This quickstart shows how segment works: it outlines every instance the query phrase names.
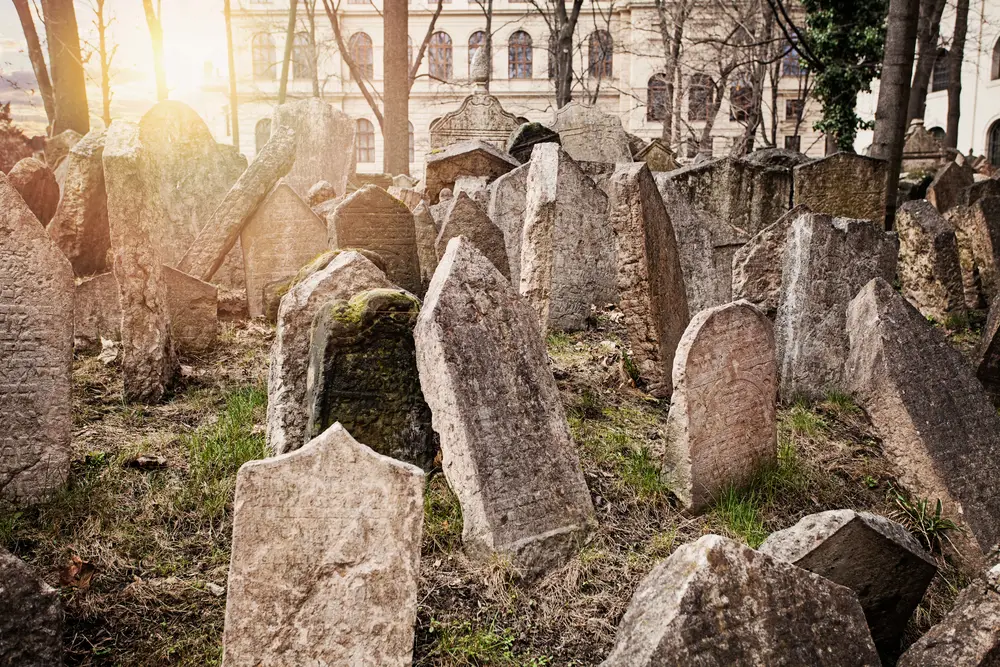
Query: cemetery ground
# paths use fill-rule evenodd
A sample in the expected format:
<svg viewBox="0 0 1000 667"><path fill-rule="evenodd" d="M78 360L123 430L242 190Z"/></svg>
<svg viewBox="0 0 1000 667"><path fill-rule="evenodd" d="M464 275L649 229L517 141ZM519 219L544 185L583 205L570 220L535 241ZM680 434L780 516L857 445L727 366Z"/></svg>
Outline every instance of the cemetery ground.
<svg viewBox="0 0 1000 667"><path fill-rule="evenodd" d="M461 551L462 519L458 503L439 472L427 480L414 664L421 665L597 665L609 652L619 621L640 579L678 546L707 533L719 533L757 547L770 532L791 526L806 514L850 507L890 516L905 524L936 551L942 568L910 623L906 645L942 618L966 580L939 555L949 529L948 519L899 488L862 411L844 395L832 394L815 404L795 403L779 411L779 464L761 472L748 489L729 489L700 517L681 514L659 477L669 401L656 401L632 385L629 357L622 355L625 332L615 313L600 315L589 330L574 334L550 334L547 340L549 354L597 513L599 528L577 557L539 581L520 582L503 561L477 567ZM185 359L180 384L167 402L150 408L124 404L120 369L91 356L75 359L73 465L69 486L50 502L1 512L0 544L28 562L61 592L67 611L67 665L217 665L220 661L236 472L243 462L267 456L264 438L267 362L274 329L262 323L224 324L219 343L210 357ZM956 332L955 343L965 350L976 337L974 330Z"/></svg>

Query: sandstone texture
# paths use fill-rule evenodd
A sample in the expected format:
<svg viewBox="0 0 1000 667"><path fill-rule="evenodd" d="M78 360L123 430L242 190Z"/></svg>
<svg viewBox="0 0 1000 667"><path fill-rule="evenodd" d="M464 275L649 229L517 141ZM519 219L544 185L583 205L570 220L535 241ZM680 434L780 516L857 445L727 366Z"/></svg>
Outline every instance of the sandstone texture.
<svg viewBox="0 0 1000 667"><path fill-rule="evenodd" d="M415 234L416 249L420 268L421 286L420 294L425 293L438 263L437 252L435 246L438 231L434 219L426 202L421 201L413 210L413 218Z"/></svg>
<svg viewBox="0 0 1000 667"><path fill-rule="evenodd" d="M433 205L439 203L439 196L443 189L453 190L457 178L464 176L485 177L489 183L520 165L516 160L493 145L479 140L458 142L438 151L433 151L426 159L424 180L426 200Z"/></svg>
<svg viewBox="0 0 1000 667"><path fill-rule="evenodd" d="M797 166L793 171L793 205L807 205L811 211L831 216L872 221L875 225L882 227L885 215L885 185L887 166L886 161L851 153L839 152L832 155Z"/></svg>
<svg viewBox="0 0 1000 667"><path fill-rule="evenodd" d="M56 667L63 664L63 612L58 591L52 588L34 574L27 564L0 547L0 598L4 603L0 608L0 664L12 667Z"/></svg>
<svg viewBox="0 0 1000 667"><path fill-rule="evenodd" d="M7 175L9 182L20 195L35 216L43 226L49 225L60 199L60 187L52 170L41 161L36 158L28 157L17 162Z"/></svg>
<svg viewBox="0 0 1000 667"><path fill-rule="evenodd" d="M942 215L959 203L964 190L973 185L973 177L971 171L966 169L954 162L949 162L936 172L934 178L927 190L926 198Z"/></svg>
<svg viewBox="0 0 1000 667"><path fill-rule="evenodd" d="M632 162L632 155L629 146L629 140L619 117L608 114L594 107L577 102L571 102L556 111L554 120L550 128L559 135L562 148L573 160L582 161L614 163Z"/></svg>
<svg viewBox="0 0 1000 667"><path fill-rule="evenodd" d="M322 180L331 184L339 196L346 194L348 178L352 174L355 151L356 120L315 96L279 105L274 111L271 125L272 136L281 126L293 130L296 141L296 149L294 163L287 175L287 183L301 198L306 198L313 185Z"/></svg>
<svg viewBox="0 0 1000 667"><path fill-rule="evenodd" d="M501 230L504 236L512 285L520 286L521 246L527 200L527 181L529 165L525 164L493 181L490 185L489 200L486 208L488 216Z"/></svg>
<svg viewBox="0 0 1000 667"><path fill-rule="evenodd" d="M505 111L497 98L483 91L478 91L465 98L458 109L434 120L429 127L431 149L446 148L456 143L475 140L485 142L502 150L510 133L518 127L519 121L515 115Z"/></svg>
<svg viewBox="0 0 1000 667"><path fill-rule="evenodd" d="M435 244L435 248L439 258L443 256L450 240L457 237L462 236L472 243L508 280L510 273L504 236L502 232L482 209L464 192L453 198L449 206Z"/></svg>
<svg viewBox="0 0 1000 667"><path fill-rule="evenodd" d="M955 230L929 202L923 200L905 202L898 210L895 223L899 241L898 273L904 296L924 315L942 323L964 316L966 310L958 248Z"/></svg>

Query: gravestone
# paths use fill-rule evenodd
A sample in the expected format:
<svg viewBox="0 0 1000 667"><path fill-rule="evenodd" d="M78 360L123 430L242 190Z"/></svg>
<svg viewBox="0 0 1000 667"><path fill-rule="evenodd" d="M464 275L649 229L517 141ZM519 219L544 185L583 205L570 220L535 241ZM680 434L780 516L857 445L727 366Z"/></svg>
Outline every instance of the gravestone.
<svg viewBox="0 0 1000 667"><path fill-rule="evenodd" d="M673 364L673 390L667 423L669 442L663 468L663 478L683 505L700 512L729 487L743 487L763 467L775 464L777 456L776 408L777 375L772 325L763 313L747 302L736 302L701 311L692 318L678 345Z"/></svg>
<svg viewBox="0 0 1000 667"><path fill-rule="evenodd" d="M289 185L300 197L305 198L310 188L319 181L324 180L332 184L338 195L346 195L348 179L354 166L356 124L354 119L318 98L311 97L279 105L275 108L272 119L272 136L279 127L287 127L293 130L297 145L295 159L286 179Z"/></svg>
<svg viewBox="0 0 1000 667"><path fill-rule="evenodd" d="M904 526L885 518L864 512L858 513L851 510L832 510L806 516L792 527L771 534L758 549L762 553L814 573L854 591L863 609L876 647L885 664L893 664L900 654L900 644L908 622L937 571L934 561Z"/></svg>
<svg viewBox="0 0 1000 667"><path fill-rule="evenodd" d="M521 247L526 205L527 180L529 165L524 164L494 181L490 186L489 199L487 206L487 215L503 232L511 276L511 285L520 286Z"/></svg>
<svg viewBox="0 0 1000 667"><path fill-rule="evenodd" d="M420 268L421 282L420 294L424 294L436 268L438 261L435 245L438 232L432 215L426 202L421 201L413 211L413 216L417 254Z"/></svg>
<svg viewBox="0 0 1000 667"><path fill-rule="evenodd" d="M11 184L18 192L40 223L44 226L49 225L60 199L60 187L53 172L42 161L32 157L22 159L16 163L7 175Z"/></svg>
<svg viewBox="0 0 1000 667"><path fill-rule="evenodd" d="M560 144L560 139L557 133L540 123L523 123L514 130L507 139L504 150L522 164L526 164L530 159L534 146L543 143L553 143Z"/></svg>
<svg viewBox="0 0 1000 667"><path fill-rule="evenodd" d="M64 664L63 629L63 611L58 592L34 574L28 565L4 549L0 548L0 594L5 603L0 607L0 664L12 667L54 667Z"/></svg>
<svg viewBox="0 0 1000 667"><path fill-rule="evenodd" d="M384 259L386 276L397 286L418 295L423 294L417 248L414 216L403 203L377 186L368 185L349 196L333 212L333 224L330 229L330 246L336 248L363 248L376 252Z"/></svg>
<svg viewBox="0 0 1000 667"><path fill-rule="evenodd" d="M997 300L990 308L978 342L972 354L971 358L976 370L976 375L995 404L1000 400L1000 335L1000 300Z"/></svg>
<svg viewBox="0 0 1000 667"><path fill-rule="evenodd" d="M70 261L77 276L86 276L110 270L107 259L110 248L110 235L107 208L107 200L102 159L105 141L105 131L94 130L85 135L71 150L66 160L67 171L62 196L48 229L49 234Z"/></svg>
<svg viewBox="0 0 1000 667"><path fill-rule="evenodd" d="M237 476L222 661L223 667L249 667L257 665L405 665L411 663L416 616L423 506L424 475L417 467L376 454L336 424L294 453L243 464Z"/></svg>
<svg viewBox="0 0 1000 667"><path fill-rule="evenodd" d="M987 178L987 179L975 182L971 185L960 192L958 204L964 206L971 206L981 199L989 197L1000 197L1000 181L996 178Z"/></svg>
<svg viewBox="0 0 1000 667"><path fill-rule="evenodd" d="M487 258L463 238L451 240L432 281L414 331L421 388L432 411L434 430L440 434L444 473L462 508L463 542L468 553L481 562L498 556L509 559L526 577L541 574L564 563L577 551L594 525L594 511L566 419L534 313Z"/></svg>
<svg viewBox="0 0 1000 667"><path fill-rule="evenodd" d="M599 309L616 300L616 267L612 231L607 218L607 197L555 143L537 145L529 165L521 260L519 291L537 313L541 329L573 331L585 328L593 305Z"/></svg>
<svg viewBox="0 0 1000 667"><path fill-rule="evenodd" d="M327 247L327 227L296 194L287 184L280 182L254 212L240 233L245 266L248 309L250 317L260 317L264 316L263 301L263 287L271 282L290 279L306 264L325 251Z"/></svg>
<svg viewBox="0 0 1000 667"><path fill-rule="evenodd" d="M657 397L669 397L671 390L670 374L677 345L690 318L685 292L684 280L671 220L651 174L644 163L621 165L609 179L609 217L614 231L620 304L625 319L632 358L650 393Z"/></svg>
<svg viewBox="0 0 1000 667"><path fill-rule="evenodd" d="M520 165L516 160L491 144L481 141L464 141L432 152L428 155L425 164L424 179L426 200L433 205L439 203L439 196L443 189L454 190L456 180L462 176L483 177L489 183Z"/></svg>
<svg viewBox="0 0 1000 667"><path fill-rule="evenodd" d="M978 278L983 298L987 304L992 304L1000 292L1000 198L983 198L970 207L964 214L959 216L961 229L956 229L961 251L963 238L968 249L966 254L971 254L973 265L973 275L969 278L974 285Z"/></svg>
<svg viewBox="0 0 1000 667"><path fill-rule="evenodd" d="M800 152L782 148L774 147L757 149L744 157L748 163L766 167L774 167L786 169L793 169L799 166L812 161L812 159Z"/></svg>
<svg viewBox="0 0 1000 667"><path fill-rule="evenodd" d="M732 298L737 299L745 299L759 308L772 319L776 316L781 288L783 259L788 232L795 220L802 216L810 213L809 207L800 204L781 217L776 222L760 231L744 245L735 252L732 265Z"/></svg>
<svg viewBox="0 0 1000 667"><path fill-rule="evenodd" d="M808 212L794 220L788 233L782 263L782 282L775 324L775 335L780 378L779 391L782 400L787 401L799 396L815 399L823 397L828 391L843 389L844 366L848 353L848 341L844 323L847 304L867 282L876 277L892 280L896 272L897 240L867 221L853 220Z"/></svg>
<svg viewBox="0 0 1000 667"><path fill-rule="evenodd" d="M601 667L699 667L707 665L764 665L789 667L820 664L831 667L875 667L880 664L861 608L854 593L815 574L757 552L733 541L711 533L678 548L672 555L655 567L640 583L618 628L614 649Z"/></svg>
<svg viewBox="0 0 1000 667"><path fill-rule="evenodd" d="M430 205L429 209L435 222L438 232L443 223L445 215L452 202L454 196L451 188L446 187L440 191L439 196L438 203Z"/></svg>
<svg viewBox="0 0 1000 667"><path fill-rule="evenodd" d="M306 202L312 209L327 201L338 197L338 193L332 184L324 180L320 180L309 189L305 198Z"/></svg>
<svg viewBox="0 0 1000 667"><path fill-rule="evenodd" d="M394 287L382 271L360 253L353 251L334 251L336 255L325 267L295 282L282 299L278 312L275 339L271 349L268 379L268 398L266 432L267 443L274 454L282 454L299 448L307 442L306 434L309 414L306 404L308 369L311 331L316 314L325 303L350 297L365 290Z"/></svg>
<svg viewBox="0 0 1000 667"><path fill-rule="evenodd" d="M72 418L71 411L73 280L72 268L6 177L0 173L0 360L0 411L3 427L0 431L0 496L12 501L35 502L50 496L66 482L70 467Z"/></svg>
<svg viewBox="0 0 1000 667"><path fill-rule="evenodd" d="M924 315L944 324L964 316L966 311L958 249L955 230L927 200L906 201L898 210L895 223L899 239L898 273L903 295Z"/></svg>
<svg viewBox="0 0 1000 667"><path fill-rule="evenodd" d="M662 142L659 138L654 138L651 142L647 144L634 154L635 160L645 162L650 170L654 172L666 172L674 170L678 167L674 154Z"/></svg>
<svg viewBox="0 0 1000 667"><path fill-rule="evenodd" d="M913 123L908 130L904 143L901 172L905 173L910 172L934 172L952 160L957 153L956 149L947 149L940 140L935 137L926 128L922 119L914 119Z"/></svg>
<svg viewBox="0 0 1000 667"><path fill-rule="evenodd" d="M632 162L632 156L627 135L618 116L607 114L596 108L577 102L571 102L557 110L550 129L559 134L562 149L574 160L581 161L613 163Z"/></svg>
<svg viewBox="0 0 1000 667"><path fill-rule="evenodd" d="M899 470L899 483L915 497L942 501L944 515L965 525L972 532L954 533L950 536L963 557L975 562L1000 542L1000 497L995 492L995 482L1000 476L1000 419L961 353L952 348L942 332L931 325L883 279L870 281L849 304L846 323L851 348L844 375L847 387L870 418L889 461Z"/></svg>
<svg viewBox="0 0 1000 667"><path fill-rule="evenodd" d="M461 235L471 242L505 277L509 278L510 274L506 251L504 235L480 207L464 192L452 199L435 243L436 251L440 260L443 255L450 240Z"/></svg>
<svg viewBox="0 0 1000 667"><path fill-rule="evenodd" d="M445 148L456 143L473 140L486 142L503 151L509 135L520 126L517 116L504 110L502 105L497 98L487 93L478 91L464 99L460 108L432 121L429 128L431 150Z"/></svg>
<svg viewBox="0 0 1000 667"><path fill-rule="evenodd" d="M438 447L437 437L431 427L431 414L421 392L416 363L413 330L421 304L417 298L399 289L378 288L358 293L350 298L327 302L317 312L312 328L306 404L309 415L307 438L316 436L337 421L378 453L411 463L428 471L433 469Z"/></svg>
<svg viewBox="0 0 1000 667"><path fill-rule="evenodd" d="M50 138L45 139L44 154L46 163L54 172L75 145L84 136L74 130L64 130L64 131Z"/></svg>
<svg viewBox="0 0 1000 667"><path fill-rule="evenodd" d="M405 204L410 211L414 211L419 204L423 201L423 194L415 189L395 186L390 186L386 191L391 195Z"/></svg>
<svg viewBox="0 0 1000 667"><path fill-rule="evenodd" d="M807 205L812 211L837 217L868 220L881 227L885 216L885 186L887 163L883 160L846 152L838 152L829 156L797 166L793 170L793 205Z"/></svg>
<svg viewBox="0 0 1000 667"><path fill-rule="evenodd" d="M74 348L77 352L98 353L102 348L102 339L121 341L121 310L117 285L113 273L107 272L82 279L76 284L74 306Z"/></svg>
<svg viewBox="0 0 1000 667"><path fill-rule="evenodd" d="M926 198L942 215L959 203L964 190L973 185L973 177L971 172L952 161L948 163L938 170L933 180L927 189Z"/></svg>

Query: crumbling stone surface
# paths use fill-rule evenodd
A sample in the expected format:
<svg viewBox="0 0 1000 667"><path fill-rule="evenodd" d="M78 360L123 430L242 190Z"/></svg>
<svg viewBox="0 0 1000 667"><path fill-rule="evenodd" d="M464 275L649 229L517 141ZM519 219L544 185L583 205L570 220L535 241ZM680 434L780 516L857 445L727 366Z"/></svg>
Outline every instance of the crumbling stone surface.
<svg viewBox="0 0 1000 667"><path fill-rule="evenodd" d="M942 323L964 316L966 310L957 240L954 228L925 200L905 202L897 211L896 226L900 245L898 263L898 272L903 294L922 314Z"/></svg>
<svg viewBox="0 0 1000 667"><path fill-rule="evenodd" d="M973 178L971 170L967 170L952 160L938 170L927 190L926 198L942 215L959 203L964 190L973 185Z"/></svg>
<svg viewBox="0 0 1000 667"><path fill-rule="evenodd" d="M271 124L272 135L282 126L293 130L296 143L294 163L286 177L288 185L302 198L306 198L311 187L318 182L324 180L331 184L338 195L346 195L348 180L354 166L356 124L354 119L315 96L278 105L274 111Z"/></svg>
<svg viewBox="0 0 1000 667"><path fill-rule="evenodd" d="M45 140L44 154L46 164L54 171L66 157L72 148L82 139L83 135L73 130L66 130L56 135Z"/></svg>
<svg viewBox="0 0 1000 667"><path fill-rule="evenodd" d="M9 182L18 192L40 223L44 226L49 225L60 199L60 187L53 172L42 161L32 157L26 157L17 162L7 175Z"/></svg>
<svg viewBox="0 0 1000 667"><path fill-rule="evenodd" d="M425 194L428 202L438 205L443 189L453 190L457 179L462 176L473 177L484 177L488 183L519 166L518 161L493 145L482 141L463 141L432 152L428 155L425 165Z"/></svg>
<svg viewBox="0 0 1000 667"><path fill-rule="evenodd" d="M15 556L0 547L0 598L5 602L0 608L0 664L15 667L53 667L63 664L63 612L58 591L49 586L32 572L28 565Z"/></svg>
<svg viewBox="0 0 1000 667"><path fill-rule="evenodd" d="M438 257L442 257L450 240L459 236L465 237L508 279L510 274L504 235L483 210L464 192L454 197L449 206L435 244Z"/></svg>
<svg viewBox="0 0 1000 667"><path fill-rule="evenodd" d="M456 143L475 140L486 142L502 150L510 133L518 127L519 121L515 115L507 112L497 98L480 89L466 97L458 109L434 120L429 127L431 149L446 148Z"/></svg>
<svg viewBox="0 0 1000 667"><path fill-rule="evenodd" d="M421 201L413 210L413 219L415 232L416 248L420 268L421 284L420 294L425 293L438 263L438 259L435 245L438 232L434 219L426 202Z"/></svg>
<svg viewBox="0 0 1000 667"><path fill-rule="evenodd" d="M838 152L829 156L797 166L793 170L793 204L808 206L812 211L837 217L868 220L881 227L885 216L885 184L887 169L886 161L852 153Z"/></svg>
<svg viewBox="0 0 1000 667"><path fill-rule="evenodd" d="M607 114L595 107L576 102L571 102L556 111L554 120L550 128L559 135L562 148L573 160L612 163L633 162L632 154L630 149L628 136L619 117Z"/></svg>
<svg viewBox="0 0 1000 667"><path fill-rule="evenodd" d="M735 252L733 259L732 278L732 298L737 299L745 299L759 308L771 318L775 317L779 303L782 278L782 268L786 239L793 222L803 215L810 213L810 209L803 205L798 205L769 226L759 232Z"/></svg>

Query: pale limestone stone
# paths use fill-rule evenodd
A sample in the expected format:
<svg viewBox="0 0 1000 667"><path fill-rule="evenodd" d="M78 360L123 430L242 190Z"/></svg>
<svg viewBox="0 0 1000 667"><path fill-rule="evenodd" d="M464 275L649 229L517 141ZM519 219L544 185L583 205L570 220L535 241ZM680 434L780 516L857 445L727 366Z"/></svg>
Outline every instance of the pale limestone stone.
<svg viewBox="0 0 1000 667"><path fill-rule="evenodd" d="M297 144L295 160L286 180L290 186L300 197L305 198L310 188L319 181L324 180L330 183L339 195L346 195L348 179L353 170L356 126L354 119L315 96L279 105L275 109L272 119L272 134L280 127L289 127L294 131Z"/></svg>
<svg viewBox="0 0 1000 667"><path fill-rule="evenodd" d="M793 204L808 206L812 211L837 217L868 220L881 227L885 216L885 185L887 166L885 161L852 153L838 152L832 155L797 166L793 171Z"/></svg>
<svg viewBox="0 0 1000 667"><path fill-rule="evenodd" d="M411 188L395 186L390 186L387 190L388 193L405 204L409 210L414 211L418 205L424 201L422 192Z"/></svg>
<svg viewBox="0 0 1000 667"><path fill-rule="evenodd" d="M440 231L435 243L435 247L439 260L443 255L450 240L459 236L466 237L504 276L509 278L510 273L503 234L484 211L466 193L461 193L451 200Z"/></svg>
<svg viewBox="0 0 1000 667"><path fill-rule="evenodd" d="M435 245L438 232L434 219L426 202L421 201L413 210L413 216L417 253L419 262L422 288L421 293L425 293L436 268L438 261Z"/></svg>
<svg viewBox="0 0 1000 667"><path fill-rule="evenodd" d="M483 177L489 183L520 165L516 160L491 144L481 141L463 141L437 151L433 151L427 156L424 177L426 198L429 203L436 204L445 199L442 191L447 189L450 196L459 177Z"/></svg>
<svg viewBox="0 0 1000 667"><path fill-rule="evenodd" d="M964 316L966 311L957 241L954 229L929 202L922 200L905 202L898 210L895 223L900 243L898 265L898 272L903 294L921 313L942 323Z"/></svg>
<svg viewBox="0 0 1000 667"><path fill-rule="evenodd" d="M431 150L445 148L456 143L473 140L485 141L503 151L508 137L519 125L518 119L515 115L505 111L497 98L483 91L478 91L464 99L458 110L448 113L432 121L429 128Z"/></svg>
<svg viewBox="0 0 1000 667"><path fill-rule="evenodd" d="M64 130L63 132L45 140L44 154L46 163L50 168L54 170L58 167L68 154L75 144L81 140L83 136L74 130Z"/></svg>
<svg viewBox="0 0 1000 667"><path fill-rule="evenodd" d="M63 664L64 651L62 634L63 630L63 611L58 592L33 573L27 564L0 547L0 596L4 600L0 610L0 664L13 667L55 667Z"/></svg>
<svg viewBox="0 0 1000 667"><path fill-rule="evenodd" d="M337 191L332 184L325 180L320 180L309 189L305 198L306 203L312 208L314 208L326 201L338 197Z"/></svg>
<svg viewBox="0 0 1000 667"><path fill-rule="evenodd" d="M121 341L121 310L117 283L111 271L82 279L76 284L74 310L74 348L77 352L100 353L102 339Z"/></svg>
<svg viewBox="0 0 1000 667"><path fill-rule="evenodd" d="M496 179L490 186L489 199L487 207L487 215L500 229L504 236L512 284L520 286L521 245L526 205L527 179L529 165L525 164Z"/></svg>
<svg viewBox="0 0 1000 667"><path fill-rule="evenodd" d="M33 157L28 157L20 160L11 169L7 176L11 184L18 192L38 221L44 226L49 225L60 199L60 187L52 170L41 161Z"/></svg>
<svg viewBox="0 0 1000 667"><path fill-rule="evenodd" d="M771 225L760 231L734 254L732 265L732 294L734 299L744 299L755 305L773 319L777 311L781 290L783 258L789 229L798 218L811 212L807 206L799 204Z"/></svg>
<svg viewBox="0 0 1000 667"><path fill-rule="evenodd" d="M597 108L577 102L571 102L556 111L554 119L550 129L559 134L562 149L575 160L580 161L613 163L632 162L632 156L629 146L629 140L619 117L605 113Z"/></svg>

